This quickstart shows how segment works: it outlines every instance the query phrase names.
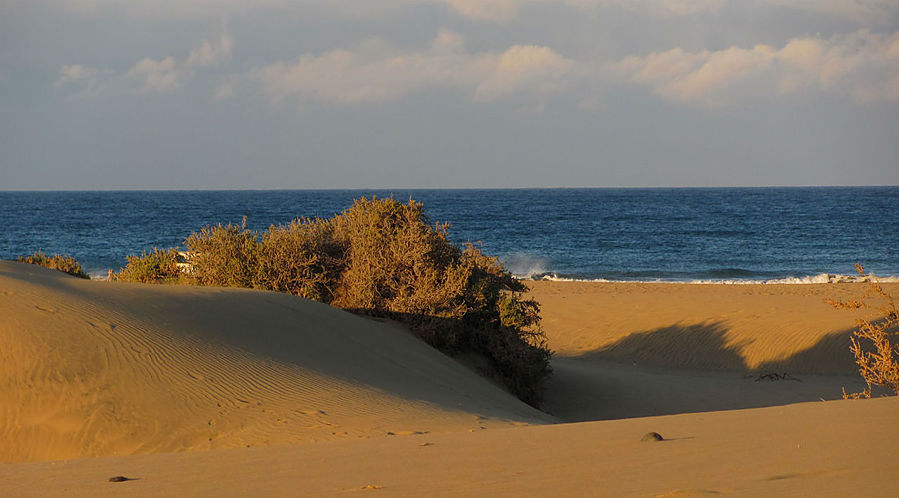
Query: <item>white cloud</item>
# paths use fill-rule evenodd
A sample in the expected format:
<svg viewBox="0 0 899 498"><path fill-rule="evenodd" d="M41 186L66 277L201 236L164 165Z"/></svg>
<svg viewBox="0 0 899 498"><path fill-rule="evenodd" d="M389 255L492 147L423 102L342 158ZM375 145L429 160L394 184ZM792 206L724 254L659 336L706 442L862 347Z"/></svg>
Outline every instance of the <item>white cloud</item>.
<svg viewBox="0 0 899 498"><path fill-rule="evenodd" d="M177 63L173 57L168 57L158 60L147 58L143 59L137 63L128 71L126 76L133 79L138 82L140 92L147 93L151 92L164 93L177 89L184 74L186 67Z"/></svg>
<svg viewBox="0 0 899 498"><path fill-rule="evenodd" d="M794 38L779 50L763 44L748 48L733 47L718 51L685 52L678 48L641 57L629 57L608 66L608 71L624 80L648 86L655 94L668 99L699 102L710 105L724 105L736 100L814 90L843 94L861 102L899 101L899 33L879 34L863 30L850 35L836 36L828 39L814 38Z"/></svg>
<svg viewBox="0 0 899 498"><path fill-rule="evenodd" d="M59 72L59 77L54 85L58 88L65 87L74 87L79 89L73 95L77 97L86 97L98 94L105 89L105 85L104 81L109 75L110 71L102 71L96 68L79 65L64 65Z"/></svg>
<svg viewBox="0 0 899 498"><path fill-rule="evenodd" d="M253 77L261 83L274 100L293 97L303 101L313 100L344 104L390 101L420 90L436 88L457 89L470 92L473 98L482 101L494 100L513 94L544 96L560 91L574 72L576 63L546 47L515 45L501 52L470 53L465 51L462 38L453 32L443 31L435 39L427 51L407 51L395 49L379 41L369 41L352 50L335 50L318 55L304 55L294 63L278 62L256 70Z"/></svg>
<svg viewBox="0 0 899 498"><path fill-rule="evenodd" d="M176 59L170 56L159 60L149 58L145 58L136 63L127 73L126 77L138 83L140 93L166 93L176 90L185 78L189 77L197 67L206 67L213 66L231 57L233 41L229 33L225 30L215 45L205 39L199 48L191 50L187 57L183 59Z"/></svg>
<svg viewBox="0 0 899 498"><path fill-rule="evenodd" d="M98 69L79 65L65 65L60 70L58 79L54 86L62 86L68 84L83 83L89 86L96 86L100 72Z"/></svg>
<svg viewBox="0 0 899 498"><path fill-rule="evenodd" d="M490 65L493 66L488 76L479 82L475 91L475 97L479 100L492 100L506 95L523 92L541 95L547 95L561 91L566 87L574 73L577 65L574 61L564 58L549 48L540 46L528 46L516 45L503 52L495 62L490 55Z"/></svg>
<svg viewBox="0 0 899 498"><path fill-rule="evenodd" d="M82 97L97 95L108 89L119 92L137 91L141 93L169 93L176 90L199 68L216 66L231 58L233 41L228 31L224 31L216 42L204 40L200 46L190 51L187 56L180 58L170 56L160 59L142 58L123 74L109 69L100 69L76 64L63 66L60 70L59 77L55 83L56 88L75 87L81 88L74 95ZM216 91L216 96L225 95L228 88L223 88Z"/></svg>

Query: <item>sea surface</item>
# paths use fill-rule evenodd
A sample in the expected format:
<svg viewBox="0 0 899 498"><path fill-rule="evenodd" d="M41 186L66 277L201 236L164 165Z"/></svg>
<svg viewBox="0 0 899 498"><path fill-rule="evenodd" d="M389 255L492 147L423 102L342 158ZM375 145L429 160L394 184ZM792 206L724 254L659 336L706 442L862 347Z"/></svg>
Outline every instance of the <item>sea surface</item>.
<svg viewBox="0 0 899 498"><path fill-rule="evenodd" d="M721 282L817 282L840 279L832 275L853 275L856 261L881 278L899 279L899 187L807 188L570 189L450 190L104 191L64 192L0 192L0 259L13 259L39 250L75 256L90 274L104 277L109 269L117 270L126 264L126 255L180 245L189 234L208 224L237 223L246 215L249 228L263 230L273 224L285 224L298 217L328 217L347 209L357 197L377 195L422 201L432 221L451 222L450 237L454 242L479 241L486 253L497 255L514 274L525 277L590 280Z"/></svg>

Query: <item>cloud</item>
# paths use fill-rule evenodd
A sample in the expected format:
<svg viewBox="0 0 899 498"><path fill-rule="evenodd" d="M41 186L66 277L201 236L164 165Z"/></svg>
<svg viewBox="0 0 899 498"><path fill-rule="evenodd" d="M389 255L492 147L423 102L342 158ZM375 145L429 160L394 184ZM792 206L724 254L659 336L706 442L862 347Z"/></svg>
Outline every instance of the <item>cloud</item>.
<svg viewBox="0 0 899 498"><path fill-rule="evenodd" d="M168 56L161 59L142 58L123 74L109 69L100 69L77 64L65 65L60 69L59 76L55 84L56 88L71 87L80 87L79 91L73 95L81 97L94 96L110 89L116 92L171 93L180 87L197 69L215 66L231 58L233 41L228 31L224 31L216 42L204 40L200 46L192 50L183 58ZM217 90L216 95L228 93L226 88Z"/></svg>
<svg viewBox="0 0 899 498"><path fill-rule="evenodd" d="M466 51L461 35L443 30L425 51L398 50L376 39L353 48L304 55L294 62L278 62L254 70L249 79L261 84L273 101L289 98L346 105L398 100L412 93L432 89L454 89L468 94L473 101L493 101L515 95L530 97L540 108L548 96L565 92L572 94L587 109L601 109L603 89L641 85L662 99L719 107L753 100L776 99L787 95L812 92L844 96L862 103L899 101L899 33L886 34L863 31L829 38L795 37L779 48L764 44L746 48L733 46L722 50L689 52L679 48L608 62L570 59L543 45L514 45L504 50L473 53ZM233 83L222 87L222 96L233 95Z"/></svg>
<svg viewBox="0 0 899 498"><path fill-rule="evenodd" d="M547 95L561 91L567 86L574 75L577 63L561 56L549 48L541 46L530 46L516 45L503 52L495 62L491 56L481 56L490 59L491 69L488 76L479 82L475 90L475 97L479 100L492 100L506 95L523 92L541 95Z"/></svg>
<svg viewBox="0 0 899 498"><path fill-rule="evenodd" d="M678 16L695 14L708 11L715 11L726 5L727 0L560 0L419 0L424 3L442 2L448 5L461 15L470 19L503 22L511 20L518 15L521 8L536 5L563 5L569 8L583 10L594 10L612 7L653 16Z"/></svg>
<svg viewBox="0 0 899 498"><path fill-rule="evenodd" d="M767 4L802 11L820 13L839 18L848 18L862 22L873 22L882 21L889 18L891 12L895 13L899 4L896 0L761 0Z"/></svg>
<svg viewBox="0 0 899 498"><path fill-rule="evenodd" d="M183 80L193 74L194 68L214 66L231 57L233 41L229 33L224 31L218 41L214 44L205 39L199 48L191 50L187 57L182 59L176 59L170 56L158 60L150 58L144 58L138 62L126 73L126 77L138 83L140 93L166 93L176 90L181 84Z"/></svg>
<svg viewBox="0 0 899 498"><path fill-rule="evenodd" d="M369 41L351 50L334 50L318 55L304 55L295 62L278 62L255 70L252 78L261 83L271 97L276 100L293 97L301 101L321 101L342 104L372 103L395 100L414 92L430 89L455 89L469 92L474 100L491 101L515 94L528 94L542 97L562 90L575 71L576 63L543 46L515 45L501 52L465 52L463 40L458 34L444 30L433 41L429 49L422 51L398 50L378 40Z"/></svg>
<svg viewBox="0 0 899 498"><path fill-rule="evenodd" d="M845 95L859 102L899 101L899 33L880 34L862 30L855 33L825 39L813 37L794 38L779 50L764 44L749 48L733 47L718 51L686 52L678 48L641 57L629 57L607 66L608 70L623 81L647 86L657 95L666 99L698 102L712 106L729 104L737 100L815 90Z"/></svg>
<svg viewBox="0 0 899 498"><path fill-rule="evenodd" d="M101 93L106 87L105 81L109 76L110 72L91 67L80 65L65 65L60 69L58 78L54 84L56 88L69 87L74 87L79 89L72 95L76 97L88 97Z"/></svg>

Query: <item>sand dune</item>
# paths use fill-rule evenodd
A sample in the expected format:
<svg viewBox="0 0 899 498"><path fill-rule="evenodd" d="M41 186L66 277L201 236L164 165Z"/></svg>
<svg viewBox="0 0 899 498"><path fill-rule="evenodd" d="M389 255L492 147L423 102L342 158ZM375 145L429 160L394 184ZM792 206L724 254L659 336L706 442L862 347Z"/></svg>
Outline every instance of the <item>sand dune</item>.
<svg viewBox="0 0 899 498"><path fill-rule="evenodd" d="M530 294L542 304L543 321L550 343L559 356L614 359L648 365L688 368L745 371L788 371L793 373L854 374L856 370L852 357L846 354L849 334L859 314L833 308L824 300L857 298L864 290L864 284L819 284L799 285L777 284L753 285L642 283L605 283L532 281ZM899 295L899 283L882 284L889 291Z"/></svg>
<svg viewBox="0 0 899 498"><path fill-rule="evenodd" d="M899 482L899 467L891 456L899 442L895 421L899 398L821 402L861 386L846 344L856 315L828 307L822 299L854 297L862 288L857 285L721 285L532 283L532 293L541 303L550 346L557 351L543 413L523 404L498 387L421 342L399 326L370 320L290 296L236 289L155 286L85 281L36 267L0 261L0 462L0 478L1 496L266 496L383 494L389 496L695 496L715 494L746 496L892 496ZM669 440L653 444L638 441L647 431L657 431ZM788 374L784 380L768 381L761 374ZM118 483L107 481L118 474L137 479Z"/></svg>
<svg viewBox="0 0 899 498"><path fill-rule="evenodd" d="M892 497L899 483L899 467L894 456L899 437L895 425L899 397L875 400L820 402L770 408L467 432L451 432L402 438L382 438L259 448L105 458L0 466L0 487L13 496L450 496L608 496L612 497L769 496ZM642 434L654 430L670 440L650 443L640 441ZM138 480L111 484L107 478L118 474Z"/></svg>
<svg viewBox="0 0 899 498"><path fill-rule="evenodd" d="M491 427L551 420L418 340L401 328L348 314L330 307L285 295L247 290L140 285L87 281L28 265L0 261L0 401L0 461L25 461L247 446Z"/></svg>
<svg viewBox="0 0 899 498"><path fill-rule="evenodd" d="M806 401L841 399L843 387L852 393L864 387L849 349L849 335L860 312L837 311L824 300L857 298L864 290L864 284L778 285L724 285L561 282L529 281L530 295L540 302L549 342L556 352L544 409L566 421L598 420L781 405ZM788 375L786 380L771 381L762 376L768 374ZM898 284L885 284L886 288L899 296Z"/></svg>

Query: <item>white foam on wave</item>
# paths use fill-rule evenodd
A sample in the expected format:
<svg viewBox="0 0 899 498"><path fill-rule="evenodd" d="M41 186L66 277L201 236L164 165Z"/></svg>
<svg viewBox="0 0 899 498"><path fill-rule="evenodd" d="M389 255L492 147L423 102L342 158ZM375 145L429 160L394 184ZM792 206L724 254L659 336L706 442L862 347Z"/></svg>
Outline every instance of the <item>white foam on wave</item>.
<svg viewBox="0 0 899 498"><path fill-rule="evenodd" d="M503 264L516 278L523 279L538 279L547 273L547 266L551 263L548 258L537 256L523 252L514 252L501 257Z"/></svg>
<svg viewBox="0 0 899 498"><path fill-rule="evenodd" d="M516 278L528 280L542 280L558 282L638 283L687 284L723 284L738 285L761 284L781 284L796 285L819 284L856 283L871 281L879 283L899 283L899 276L878 277L871 273L868 278L857 275L847 275L822 273L822 274L799 277L789 277L774 279L706 279L684 280L665 280L661 279L641 280L619 280L599 278L595 279L586 279L562 277L555 274L533 275L526 276L514 275Z"/></svg>

